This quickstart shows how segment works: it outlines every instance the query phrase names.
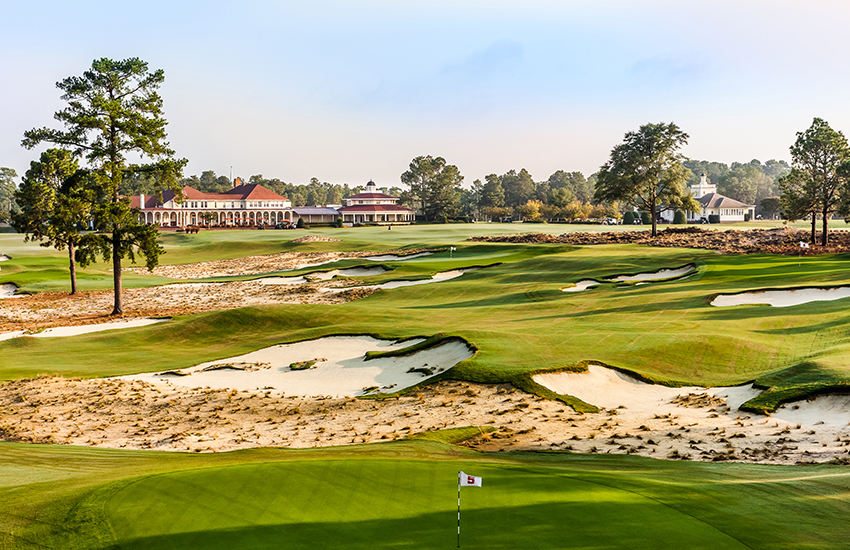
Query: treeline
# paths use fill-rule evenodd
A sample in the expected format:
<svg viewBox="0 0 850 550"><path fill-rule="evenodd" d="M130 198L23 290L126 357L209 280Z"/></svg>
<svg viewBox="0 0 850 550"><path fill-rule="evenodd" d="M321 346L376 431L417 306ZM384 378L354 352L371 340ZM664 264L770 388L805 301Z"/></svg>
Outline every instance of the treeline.
<svg viewBox="0 0 850 550"><path fill-rule="evenodd" d="M17 178L17 174L15 170L7 167L0 167L0 223L7 223L10 219L10 212L12 211L14 203L14 195L16 188L15 179Z"/></svg>
<svg viewBox="0 0 850 550"><path fill-rule="evenodd" d="M289 199L293 206L342 204L344 198L359 193L365 189L365 185L351 187L347 184L333 184L326 182L320 182L316 177L312 178L308 184L300 184L288 183L276 178L268 179L259 174L246 179L239 178L247 184L259 184ZM232 189L232 182L228 176L218 175L212 170L202 172L200 176L194 175L182 178L180 182L180 186L189 186L199 191L210 193L222 193ZM152 194L156 188L156 182L149 176L142 174L137 174L132 177L125 179L122 193L127 195ZM388 188L389 194L399 197L402 191L397 187Z"/></svg>

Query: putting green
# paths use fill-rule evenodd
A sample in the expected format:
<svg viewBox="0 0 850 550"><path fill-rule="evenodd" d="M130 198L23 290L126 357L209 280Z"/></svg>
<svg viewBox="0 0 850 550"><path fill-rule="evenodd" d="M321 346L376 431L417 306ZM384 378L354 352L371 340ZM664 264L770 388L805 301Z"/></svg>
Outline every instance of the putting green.
<svg viewBox="0 0 850 550"><path fill-rule="evenodd" d="M482 464L350 459L342 461L267 463L176 473L144 478L117 492L106 501L105 510L119 548L134 549L239 548L244 549L287 548L447 548L456 543L456 482L458 470L464 468L485 479L483 489L462 489L462 544L471 548L641 548L735 549L748 547L716 528L664 504L635 493L546 469Z"/></svg>

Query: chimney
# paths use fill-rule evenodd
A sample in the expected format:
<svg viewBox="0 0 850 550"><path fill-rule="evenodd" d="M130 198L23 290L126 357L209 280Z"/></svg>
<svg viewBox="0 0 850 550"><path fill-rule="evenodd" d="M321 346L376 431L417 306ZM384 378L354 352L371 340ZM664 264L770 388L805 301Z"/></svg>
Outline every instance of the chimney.
<svg viewBox="0 0 850 550"><path fill-rule="evenodd" d="M235 188L243 185L242 179L238 177L233 180L233 188Z"/></svg>
<svg viewBox="0 0 850 550"><path fill-rule="evenodd" d="M140 194L140 202L139 207L140 209L144 209L145 207L145 196L144 194Z"/></svg>

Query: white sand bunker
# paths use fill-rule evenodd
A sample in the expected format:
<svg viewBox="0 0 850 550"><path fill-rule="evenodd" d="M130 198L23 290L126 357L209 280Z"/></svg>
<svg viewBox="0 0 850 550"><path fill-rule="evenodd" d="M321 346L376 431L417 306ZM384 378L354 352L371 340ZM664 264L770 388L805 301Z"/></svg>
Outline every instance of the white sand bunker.
<svg viewBox="0 0 850 550"><path fill-rule="evenodd" d="M577 282L574 286L562 289L563 292L580 292L597 286L602 283L592 280L584 280Z"/></svg>
<svg viewBox="0 0 850 550"><path fill-rule="evenodd" d="M11 257L8 256L3 254L0 254L0 261L6 261L11 260Z"/></svg>
<svg viewBox="0 0 850 550"><path fill-rule="evenodd" d="M633 275L622 275L609 278L609 280L616 282L651 281L677 278L695 271L696 266L692 264L676 269L662 269L656 272L641 273Z"/></svg>
<svg viewBox="0 0 850 550"><path fill-rule="evenodd" d="M457 278L468 272L476 270L480 268L469 268L437 273L429 279L425 279L408 281L401 280L397 281L391 281L375 285L338 288L324 288L323 291L330 292L340 292L363 288L374 289L389 289L441 282Z"/></svg>
<svg viewBox="0 0 850 550"><path fill-rule="evenodd" d="M711 302L712 306L721 307L743 305L769 305L775 307L789 307L817 301L831 301L850 297L850 287L836 287L832 288L809 288L789 290L777 290L759 291L730 295L719 295Z"/></svg>
<svg viewBox="0 0 850 550"><path fill-rule="evenodd" d="M198 387L255 391L259 390L282 392L287 395L352 397L375 393L389 393L414 385L433 375L444 371L474 354L465 343L455 340L418 352L411 356L379 358L366 361L366 351L387 351L400 349L414 345L418 341L407 341L400 343L363 336L352 337L329 337L291 344L277 345L236 357L204 363L183 371L166 373L149 373L120 377L126 379L193 388Z"/></svg>
<svg viewBox="0 0 850 550"><path fill-rule="evenodd" d="M325 281L330 280L338 276L347 277L363 277L379 275L388 271L379 265L374 267L358 267L354 268L311 273L303 276L287 277L269 277L258 279L259 283L265 285L289 285L304 284L313 281Z"/></svg>
<svg viewBox="0 0 850 550"><path fill-rule="evenodd" d="M13 283L4 283L0 285L0 299L7 298L19 298L23 296L27 296L27 294L15 294L19 287Z"/></svg>
<svg viewBox="0 0 850 550"><path fill-rule="evenodd" d="M404 261L424 256L432 255L432 252L424 252L408 255L393 255L391 254L365 257L366 260L373 261ZM291 270L294 270L315 267L346 260L359 259L364 259L364 258L353 256L344 256L326 261L314 263L309 263L301 264Z"/></svg>
<svg viewBox="0 0 850 550"><path fill-rule="evenodd" d="M669 403L672 399L694 393L706 393L710 396L722 398L731 409L736 409L745 402L761 393L749 384L744 386L707 388L694 386L673 388L654 384L648 384L621 372L596 365L589 365L587 372L577 373L567 372L540 374L533 376L534 381L561 395L571 395L600 408L615 409L622 406L635 413L645 413L662 414L676 410L677 406Z"/></svg>
<svg viewBox="0 0 850 550"><path fill-rule="evenodd" d="M38 332L18 331L0 334L0 341L25 336L38 338L57 337L65 337L111 330L142 327L166 321L170 319L156 319L146 318L144 319L129 319L91 325L70 326L49 328Z"/></svg>

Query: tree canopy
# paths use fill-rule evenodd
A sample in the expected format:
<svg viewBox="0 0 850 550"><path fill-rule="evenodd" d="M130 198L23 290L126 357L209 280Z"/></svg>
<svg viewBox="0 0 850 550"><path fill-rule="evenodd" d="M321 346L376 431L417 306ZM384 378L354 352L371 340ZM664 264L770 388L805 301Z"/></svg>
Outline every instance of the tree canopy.
<svg viewBox="0 0 850 550"><path fill-rule="evenodd" d="M134 261L136 252L143 256L149 269L157 265L159 256L163 251L156 241L156 229L143 224L121 193L124 179L145 176L154 182L154 188L158 193L170 188L180 193L178 181L186 159L177 160L166 139L166 121L163 115L163 102L157 91L165 79L163 70L149 71L147 63L135 57L119 61L103 58L93 61L91 68L79 76L69 77L57 83L67 107L55 113L54 118L64 125L64 129L38 128L25 132L22 145L29 149L46 142L71 150L78 157L86 159L91 176L88 180L95 203L91 214L99 234L86 235L80 240L79 259L82 266L91 263L99 256L112 261L114 296L113 315L123 315L121 283L123 257ZM133 163L127 158L139 159L140 163Z"/></svg>
<svg viewBox="0 0 850 550"><path fill-rule="evenodd" d="M678 209L699 212L699 203L684 189L691 172L682 164L683 157L678 153L678 149L687 142L689 136L672 123L644 124L637 132L631 131L626 133L623 143L614 147L608 162L602 166L597 176L595 197L597 201L606 202L622 201L630 205L651 213L652 235L657 236L657 219L660 213L668 209Z"/></svg>
<svg viewBox="0 0 850 550"><path fill-rule="evenodd" d="M41 154L40 161L32 163L15 195L17 208L12 214L12 225L18 232L25 233L25 241L41 241L41 246L50 246L60 250L67 248L69 257L69 269L72 295L77 293L75 252L81 238L81 231L91 214L92 202L87 182L88 174L80 169L69 150L49 149Z"/></svg>
<svg viewBox="0 0 850 550"><path fill-rule="evenodd" d="M417 156L409 163L409 169L401 175L401 182L409 186L409 198L421 211L427 221L443 217L448 218L456 215L460 205L460 191L463 178L456 166L447 164L444 158L429 156Z"/></svg>

